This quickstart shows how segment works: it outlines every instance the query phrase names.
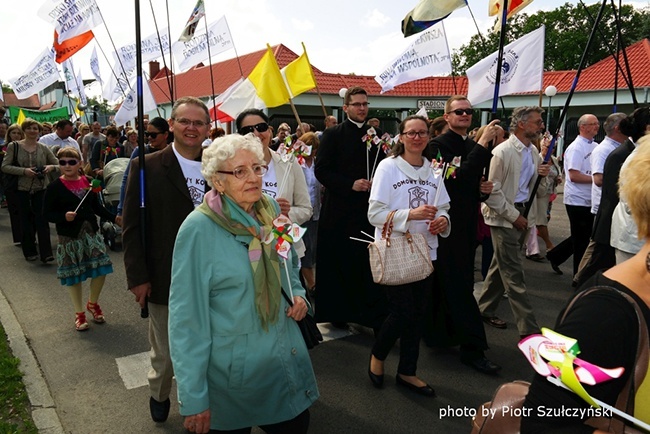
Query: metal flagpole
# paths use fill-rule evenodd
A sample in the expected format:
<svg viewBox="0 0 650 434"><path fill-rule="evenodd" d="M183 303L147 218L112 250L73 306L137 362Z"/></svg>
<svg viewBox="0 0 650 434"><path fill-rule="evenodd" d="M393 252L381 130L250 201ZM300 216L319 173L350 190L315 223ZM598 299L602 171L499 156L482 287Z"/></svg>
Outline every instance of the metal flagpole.
<svg viewBox="0 0 650 434"><path fill-rule="evenodd" d="M599 24L603 16L607 1L608 0L603 0L601 7L595 21L578 67L577 71L563 108L558 119L557 130L552 139L543 162L545 165L550 159L563 123L568 111L569 106L578 83L580 75L586 62L586 58L593 40ZM541 181L541 177L539 175L531 191L523 213L524 218L527 218Z"/></svg>
<svg viewBox="0 0 650 434"><path fill-rule="evenodd" d="M141 240L143 249L146 253L146 230L145 173L145 157L144 132L144 112L143 89L142 56L140 18L140 0L135 0L135 26L136 48L136 72L137 80L136 84L137 98L137 111L138 115L137 120L138 130L142 133L138 134L138 138L140 189L140 220ZM148 300L145 298L145 306L141 310L141 317L144 318L148 317Z"/></svg>
<svg viewBox="0 0 650 434"><path fill-rule="evenodd" d="M497 68L496 72L495 85L492 108L492 118L496 119L500 86L502 69L503 55L505 43L506 32L507 22L508 0L503 0L502 21L501 26L498 55L497 60Z"/></svg>

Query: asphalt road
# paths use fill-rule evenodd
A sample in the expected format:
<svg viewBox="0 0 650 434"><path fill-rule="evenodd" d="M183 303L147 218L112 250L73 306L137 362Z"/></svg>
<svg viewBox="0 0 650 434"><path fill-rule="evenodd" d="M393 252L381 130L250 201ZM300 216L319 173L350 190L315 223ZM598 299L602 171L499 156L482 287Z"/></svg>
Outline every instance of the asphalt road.
<svg viewBox="0 0 650 434"><path fill-rule="evenodd" d="M53 406L65 433L184 433L173 390L171 415L165 424L156 424L150 420L146 382L148 341L146 321L141 319L139 308L126 288L121 252L110 252L115 271L107 279L100 301L108 322L103 325L92 324L89 332L79 333L74 330L74 315L67 291L57 280L55 266L24 261L20 248L12 244L7 211L0 210L0 290L6 298L25 336L53 399ZM438 396L434 399L421 397L394 385L398 351L396 347L387 360L385 388L380 390L373 389L366 372L372 337L365 333L357 333L321 344L310 352L322 397L311 408L311 433L469 433L471 411L488 399L499 384L516 379L530 380L533 371L517 348L518 336L508 304L505 298L499 308L498 315L509 323L506 331L485 326L490 346L488 357L504 367L500 375L492 377L478 373L460 363L456 349L435 350L422 346L417 374L435 388ZM548 262L538 263L525 260L526 277L531 300L539 325L552 327L558 312L571 294L570 263L563 264L564 276L553 274ZM554 209L550 227L551 238L557 243L568 235L568 223L560 195Z"/></svg>

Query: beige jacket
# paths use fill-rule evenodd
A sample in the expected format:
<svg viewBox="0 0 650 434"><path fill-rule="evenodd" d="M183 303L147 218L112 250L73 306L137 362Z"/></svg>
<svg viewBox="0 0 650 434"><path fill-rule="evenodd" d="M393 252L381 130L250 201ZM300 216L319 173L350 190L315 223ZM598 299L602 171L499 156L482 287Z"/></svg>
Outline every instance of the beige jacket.
<svg viewBox="0 0 650 434"><path fill-rule="evenodd" d="M505 142L497 146L492 152L493 156L491 160L488 180L494 183L493 190L489 197L482 205L482 211L486 225L511 228L513 223L521 215L513 203L518 190L519 179L522 167L522 153L525 145L512 133L510 138ZM529 192L533 190L537 177L537 169L542 162L542 159L537 151L532 151L532 155L535 166L534 173L529 183ZM528 227L535 226L536 201L533 201L528 217ZM537 196L542 196L546 194L547 186L547 178L543 177L537 192Z"/></svg>

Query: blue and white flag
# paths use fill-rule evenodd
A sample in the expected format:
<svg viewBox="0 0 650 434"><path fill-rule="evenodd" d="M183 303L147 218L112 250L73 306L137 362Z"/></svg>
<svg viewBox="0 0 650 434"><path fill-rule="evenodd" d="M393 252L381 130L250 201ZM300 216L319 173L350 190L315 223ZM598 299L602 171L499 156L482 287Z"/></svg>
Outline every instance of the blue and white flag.
<svg viewBox="0 0 650 434"><path fill-rule="evenodd" d="M501 76L499 91L499 96L528 92L539 92L542 86L544 58L545 26L539 28L504 47ZM494 98L498 54L498 50L477 63L467 70L466 74L468 79L468 99L474 105Z"/></svg>

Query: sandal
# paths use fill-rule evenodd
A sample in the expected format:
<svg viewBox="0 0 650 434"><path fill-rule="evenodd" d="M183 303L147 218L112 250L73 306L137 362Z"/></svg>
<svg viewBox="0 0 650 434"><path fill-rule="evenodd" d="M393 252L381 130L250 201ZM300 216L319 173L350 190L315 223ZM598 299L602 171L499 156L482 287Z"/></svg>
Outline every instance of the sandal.
<svg viewBox="0 0 650 434"><path fill-rule="evenodd" d="M93 303L89 301L88 300L86 307L86 308L93 316L93 321L96 323L104 323L105 319L102 311L98 303Z"/></svg>
<svg viewBox="0 0 650 434"><path fill-rule="evenodd" d="M507 323L501 319L495 316L493 317L484 317L486 316L482 317L483 321L484 322L496 328L502 329L506 329L507 327Z"/></svg>
<svg viewBox="0 0 650 434"><path fill-rule="evenodd" d="M86 331L89 327L85 316L85 312L77 312L76 314L75 323L75 327L77 331Z"/></svg>

